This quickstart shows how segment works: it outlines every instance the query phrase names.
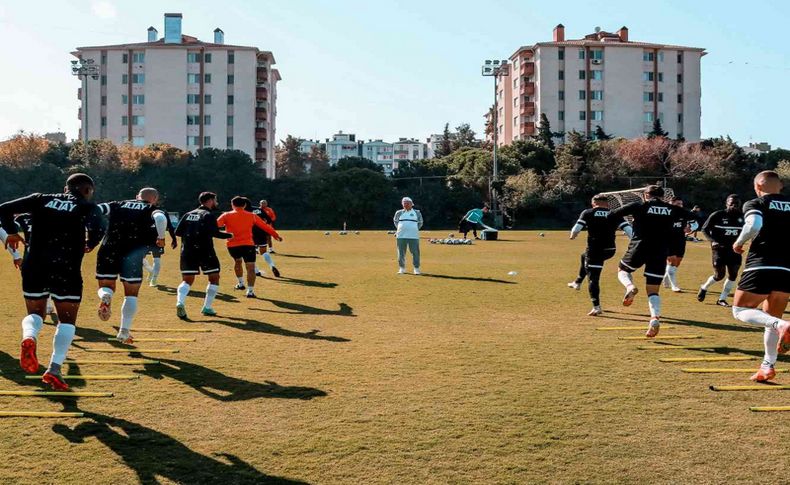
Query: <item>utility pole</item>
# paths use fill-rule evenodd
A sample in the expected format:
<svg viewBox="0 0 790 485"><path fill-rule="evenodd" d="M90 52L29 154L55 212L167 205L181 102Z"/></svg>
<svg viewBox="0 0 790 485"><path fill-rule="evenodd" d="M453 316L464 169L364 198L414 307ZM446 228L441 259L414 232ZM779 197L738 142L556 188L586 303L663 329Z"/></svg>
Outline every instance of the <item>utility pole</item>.
<svg viewBox="0 0 790 485"><path fill-rule="evenodd" d="M88 136L88 77L95 80L99 78L99 67L95 65L94 59L87 59L79 58L79 60L72 60L71 65L72 75L76 76L83 81L83 94L84 98L82 114L83 127L82 131L85 154L87 154Z"/></svg>
<svg viewBox="0 0 790 485"><path fill-rule="evenodd" d="M508 76L510 67L507 60L485 60L482 69L482 76L487 77L493 77L494 83L494 99L492 120L493 124L493 169L492 180L490 187L491 211L494 217L496 226L503 227L503 217L499 209L498 198L499 194L497 193L496 186L499 180L498 171L498 102L497 81L500 76Z"/></svg>

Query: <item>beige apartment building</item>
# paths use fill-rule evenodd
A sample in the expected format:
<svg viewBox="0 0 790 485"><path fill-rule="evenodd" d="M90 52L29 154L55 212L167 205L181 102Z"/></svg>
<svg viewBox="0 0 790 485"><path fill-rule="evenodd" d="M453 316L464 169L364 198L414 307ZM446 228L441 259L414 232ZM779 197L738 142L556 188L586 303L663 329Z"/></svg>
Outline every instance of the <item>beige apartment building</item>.
<svg viewBox="0 0 790 485"><path fill-rule="evenodd" d="M536 135L541 113L545 113L553 131L568 132L574 130L592 137L598 125L609 135L628 138L640 137L651 131L654 119L661 119L662 128L673 138L680 137L697 142L700 138L701 99L700 74L701 57L706 54L703 48L630 41L628 29L623 27L613 34L596 28L595 32L580 39L565 40L565 27L561 24L554 28L552 41L521 47L511 56L509 73L497 77L497 117L498 145L504 145Z"/></svg>
<svg viewBox="0 0 790 485"><path fill-rule="evenodd" d="M275 62L272 53L255 47L224 44L224 32L218 28L213 33L213 42L205 42L182 33L182 14L168 13L164 17L165 33L161 39L153 26L148 29L147 42L114 45L79 47L71 54L83 60L90 59L101 69L99 78L83 80L77 96L80 100L81 138L85 132L89 139L108 139L116 143L131 143L138 146L154 143L166 143L192 151L203 148L236 149L246 152L273 179L275 175L274 159L277 82L281 79L279 72L272 68Z"/></svg>

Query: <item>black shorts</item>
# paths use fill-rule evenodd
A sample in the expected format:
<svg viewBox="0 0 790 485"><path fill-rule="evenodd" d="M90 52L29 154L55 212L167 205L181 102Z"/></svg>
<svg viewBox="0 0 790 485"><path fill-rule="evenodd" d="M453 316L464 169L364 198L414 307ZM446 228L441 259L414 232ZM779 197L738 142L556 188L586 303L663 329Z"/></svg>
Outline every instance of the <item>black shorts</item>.
<svg viewBox="0 0 790 485"><path fill-rule="evenodd" d="M213 247L205 249L182 249L180 259L180 269L182 274L210 274L220 272L220 263Z"/></svg>
<svg viewBox="0 0 790 485"><path fill-rule="evenodd" d="M643 266L647 284L660 284L664 277L666 270L666 265L667 251L663 248L657 248L653 246L646 246L643 241L631 241L627 250L620 262L621 269L629 272L633 272Z"/></svg>
<svg viewBox="0 0 790 485"><path fill-rule="evenodd" d="M616 253L616 248L602 249L588 247L584 254L585 258L585 264L586 268L601 269L603 268L604 262L612 258Z"/></svg>
<svg viewBox="0 0 790 485"><path fill-rule="evenodd" d="M114 280L119 277L122 282L134 283L138 283L142 282L143 276L142 262L145 256L150 250L150 246L140 246L132 248L126 248L102 245L98 252L97 259L96 274L96 278L101 280L104 279Z"/></svg>
<svg viewBox="0 0 790 485"><path fill-rule="evenodd" d="M712 263L715 268L736 268L733 274L737 273L742 263L742 255L735 253L731 247L717 247L712 249Z"/></svg>
<svg viewBox="0 0 790 485"><path fill-rule="evenodd" d="M686 250L686 240L684 235L682 238L673 238L669 245L668 256L673 257L671 256L683 258L685 254Z"/></svg>
<svg viewBox="0 0 790 485"><path fill-rule="evenodd" d="M83 285L81 270L81 254L80 260L65 264L61 262L47 261L39 261L34 258L25 257L21 269L23 296L27 299L37 300L52 297L54 301L80 302L82 297Z"/></svg>
<svg viewBox="0 0 790 485"><path fill-rule="evenodd" d="M745 268L738 285L739 290L761 295L767 295L773 292L777 292L790 293L790 270L778 269L753 269Z"/></svg>
<svg viewBox="0 0 790 485"><path fill-rule="evenodd" d="M228 252L234 260L244 259L242 260L246 263L254 263L256 260L256 253L255 246L236 246L234 247L228 247Z"/></svg>

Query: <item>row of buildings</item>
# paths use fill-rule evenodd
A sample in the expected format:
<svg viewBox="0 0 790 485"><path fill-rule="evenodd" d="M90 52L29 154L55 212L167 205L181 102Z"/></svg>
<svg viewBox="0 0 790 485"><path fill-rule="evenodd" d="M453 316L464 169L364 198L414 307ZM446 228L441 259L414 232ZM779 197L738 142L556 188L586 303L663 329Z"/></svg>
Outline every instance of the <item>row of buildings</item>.
<svg viewBox="0 0 790 485"><path fill-rule="evenodd" d="M562 132L576 131L593 137L598 125L609 135L630 138L641 137L652 130L654 120L658 119L670 137L696 141L700 139L701 97L700 74L701 58L706 54L703 48L630 40L628 27L623 27L612 33L596 28L594 32L578 39L566 39L564 26L560 24L554 28L552 41L523 46L516 49L496 76L496 122L497 144L504 145L536 135L541 114L545 114L553 131Z"/></svg>

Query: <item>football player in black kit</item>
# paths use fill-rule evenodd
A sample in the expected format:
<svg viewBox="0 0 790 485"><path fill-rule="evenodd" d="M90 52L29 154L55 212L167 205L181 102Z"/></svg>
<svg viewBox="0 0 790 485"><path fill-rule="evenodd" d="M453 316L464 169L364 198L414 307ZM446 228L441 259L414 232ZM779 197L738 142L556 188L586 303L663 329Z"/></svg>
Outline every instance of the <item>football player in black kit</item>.
<svg viewBox="0 0 790 485"><path fill-rule="evenodd" d="M220 278L220 263L214 249L214 238L227 239L233 236L218 229L216 211L218 207L217 194L210 192L202 192L199 197L200 207L185 214L178 223L176 230L176 235L181 238L181 246L180 267L183 281L177 288L176 314L179 318L186 319L187 315L185 306L186 298L197 275L201 272L207 276L209 281L203 306L201 313L206 316L216 316L212 305L218 291Z"/></svg>
<svg viewBox="0 0 790 485"><path fill-rule="evenodd" d="M677 281L677 271L685 255L686 249L686 235L698 229L698 223L695 214L690 212L679 212L679 218L674 223L668 251L667 261L664 279L664 287L669 288L674 292L678 293L682 291ZM674 196L671 200L671 204L683 208L684 204L682 199Z"/></svg>
<svg viewBox="0 0 790 485"><path fill-rule="evenodd" d="M272 236L255 225L253 228L253 239L257 249L271 269L274 276L279 278L281 275L270 254L270 249L272 246ZM273 227L274 221L270 215L271 209L268 210L268 202L265 200L260 200L258 208L252 208L251 204L246 208L260 217L268 224ZM264 273L258 268L256 263L255 271L257 277L263 277Z"/></svg>
<svg viewBox="0 0 790 485"><path fill-rule="evenodd" d="M743 208L745 224L739 237L733 244L733 250L739 254L743 253L745 244L751 241L745 266L735 294L732 311L735 318L743 322L765 328L764 338L765 356L759 369L750 379L760 382L772 379L776 373L774 368L778 355L790 351L790 323L782 318L790 297L790 251L787 244L790 239L790 198L781 193L783 186L779 175L773 171L763 171L754 178L754 189L758 197L747 202Z"/></svg>
<svg viewBox="0 0 790 485"><path fill-rule="evenodd" d="M109 224L106 235L97 256L96 277L98 281L100 305L98 312L99 318L104 321L110 320L111 312L111 304L116 286L116 280L119 276L123 285L125 298L121 310L121 321L117 338L120 342L128 344L133 343L130 331L138 305L137 299L143 278L142 261L154 243L161 248L165 245L166 222L167 216L155 206L159 197L158 190L151 188L142 188L134 200L118 201L100 204L101 212L109 216ZM152 225L157 230L152 233Z"/></svg>
<svg viewBox="0 0 790 485"><path fill-rule="evenodd" d="M39 364L36 353L37 341L42 327L48 297L52 296L60 321L56 328L53 340L53 350L48 369L43 376L43 381L56 390L67 390L68 386L62 378L61 368L73 339L78 312L82 296L82 284L81 265L84 254L91 251L101 240L103 233L103 222L97 206L91 202L95 189L93 180L85 174L73 174L68 178L64 193L58 194L33 194L0 205L0 225L8 234L5 245L17 250L23 240L14 221L14 214L29 213L35 229L26 243L27 249L21 268L23 294L28 315L22 320L22 337L20 365L26 373L38 373Z"/></svg>
<svg viewBox="0 0 790 485"><path fill-rule="evenodd" d="M588 288L593 307L588 316L597 316L602 314L600 303L600 276L605 261L612 258L616 252L615 234L619 228L631 238L632 233L630 224L624 220L617 220L609 218L609 203L607 197L603 195L596 195L592 200L592 208L584 210L571 230L570 239L574 240L584 228L588 231L586 251L581 255L581 262L578 276L575 281L568 283L568 287L578 290L586 276L589 276Z"/></svg>
<svg viewBox="0 0 790 485"><path fill-rule="evenodd" d="M644 265L649 308L651 317L646 336L652 338L658 334L660 326L660 312L661 302L659 294L660 286L665 274L666 262L673 233L673 227L676 221L686 216L691 217L688 211L680 207L669 204L662 200L664 196L664 188L654 185L646 188L644 195L644 202L636 202L626 205L611 212L609 216L618 222L628 215L633 217L633 235L627 251L619 263L618 280L627 288L622 305L630 307L638 290L634 284L631 273Z"/></svg>
<svg viewBox="0 0 790 485"><path fill-rule="evenodd" d="M720 306L728 307L727 298L736 285L736 281L742 262L742 256L733 250L733 245L740 235L744 224L743 215L740 208L741 202L739 196L735 194L727 196L725 209L712 213L702 227L702 231L711 243L712 259L714 273L701 286L697 296L698 301L703 302L707 292L716 282L723 281L726 275L728 279L724 282L722 291L716 303Z"/></svg>

